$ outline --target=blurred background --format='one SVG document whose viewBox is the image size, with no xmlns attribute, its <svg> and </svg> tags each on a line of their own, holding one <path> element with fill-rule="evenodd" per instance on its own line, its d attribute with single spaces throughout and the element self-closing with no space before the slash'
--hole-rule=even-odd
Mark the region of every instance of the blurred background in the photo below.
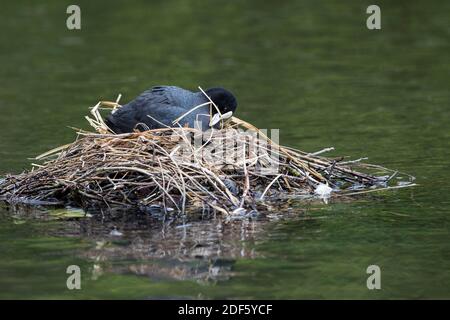
<svg viewBox="0 0 450 320">
<path fill-rule="evenodd" d="M 381 9 L 382 30 L 368 30 L 366 9 L 373 1 L 304 0 L 286 1 L 137 1 L 7 1 L 0 5 L 0 176 L 30 168 L 30 158 L 49 149 L 72 141 L 76 135 L 70 127 L 89 128 L 84 116 L 98 100 L 115 100 L 120 92 L 124 104 L 147 88 L 162 84 L 176 85 L 190 89 L 224 86 L 236 94 L 239 104 L 237 116 L 262 128 L 280 128 L 280 143 L 311 152 L 330 146 L 337 148 L 331 155 L 369 157 L 369 161 L 415 175 L 419 187 L 361 198 L 352 203 L 313 204 L 295 203 L 287 215 L 276 210 L 260 221 L 242 222 L 230 226 L 197 217 L 191 221 L 167 223 L 166 219 L 145 216 L 140 224 L 127 213 L 110 222 L 94 219 L 48 219 L 32 212 L 19 212 L 0 206 L 0 298 L 300 298 L 450 298 L 450 256 L 449 145 L 450 5 L 449 1 L 375 1 Z M 68 291 L 65 286 L 65 268 L 70 264 L 80 264 L 84 273 L 82 291 Z M 366 267 L 371 264 L 380 265 L 382 272 L 382 290 L 369 291 L 366 286 Z M 71 3 L 81 7 L 81 30 L 68 30 L 66 9 Z M 108 234 L 116 226 L 124 233 L 119 241 Z M 197 248 L 207 248 L 200 255 Z"/>
</svg>

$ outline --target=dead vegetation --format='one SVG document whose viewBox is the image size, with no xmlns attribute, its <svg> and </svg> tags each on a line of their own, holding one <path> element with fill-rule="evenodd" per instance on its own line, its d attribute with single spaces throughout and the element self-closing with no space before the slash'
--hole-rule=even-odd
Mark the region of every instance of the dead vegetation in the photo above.
<svg viewBox="0 0 450 320">
<path fill-rule="evenodd" d="M 11 203 L 21 202 L 38 204 L 73 203 L 83 207 L 108 206 L 160 206 L 166 209 L 172 208 L 184 213 L 188 208 L 214 209 L 224 214 L 243 213 L 257 209 L 265 203 L 287 197 L 301 197 L 322 196 L 352 194 L 388 188 L 388 183 L 397 173 L 382 167 L 363 163 L 359 160 L 347 161 L 343 158 L 327 158 L 320 155 L 333 148 L 328 148 L 315 153 L 308 153 L 280 145 L 268 138 L 266 134 L 249 123 L 234 117 L 222 123 L 222 129 L 204 133 L 192 128 L 171 127 L 119 135 L 112 133 L 104 122 L 100 112 L 101 108 L 120 108 L 117 102 L 100 102 L 91 109 L 92 116 L 87 118 L 95 132 L 77 130 L 77 138 L 74 142 L 49 151 L 37 157 L 41 164 L 34 164 L 31 171 L 5 177 L 0 183 L 0 198 Z"/>
</svg>

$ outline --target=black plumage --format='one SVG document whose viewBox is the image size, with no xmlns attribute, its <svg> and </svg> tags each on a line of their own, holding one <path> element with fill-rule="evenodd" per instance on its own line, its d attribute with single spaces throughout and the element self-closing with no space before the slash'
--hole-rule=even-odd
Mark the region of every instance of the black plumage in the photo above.
<svg viewBox="0 0 450 320">
<path fill-rule="evenodd" d="M 174 86 L 157 86 L 145 91 L 132 101 L 118 109 L 106 118 L 106 125 L 117 134 L 131 132 L 136 129 L 142 130 L 169 127 L 176 127 L 180 126 L 185 127 L 198 128 L 204 131 L 210 128 L 210 117 L 217 113 L 216 107 L 211 106 L 210 101 L 203 92 L 193 92 Z M 222 88 L 211 88 L 205 91 L 208 96 L 212 99 L 222 114 L 235 111 L 238 103 L 232 93 Z M 183 116 L 177 123 L 173 122 Z M 186 113 L 195 108 L 196 109 L 187 114 Z M 218 123 L 214 127 L 218 127 Z"/>
</svg>

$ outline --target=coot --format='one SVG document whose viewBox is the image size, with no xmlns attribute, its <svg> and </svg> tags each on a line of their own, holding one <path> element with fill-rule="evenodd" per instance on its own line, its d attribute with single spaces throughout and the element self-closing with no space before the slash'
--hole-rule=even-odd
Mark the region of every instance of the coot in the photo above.
<svg viewBox="0 0 450 320">
<path fill-rule="evenodd" d="M 143 130 L 170 127 L 186 127 L 197 128 L 205 131 L 212 127 L 219 128 L 221 120 L 230 117 L 237 107 L 237 101 L 233 94 L 224 88 L 216 87 L 205 90 L 206 95 L 202 92 L 193 92 L 174 86 L 157 86 L 145 91 L 132 101 L 118 109 L 106 118 L 106 123 L 111 130 L 118 134 L 131 132 L 135 129 Z M 213 101 L 217 108 L 212 105 L 208 97 Z"/>
</svg>

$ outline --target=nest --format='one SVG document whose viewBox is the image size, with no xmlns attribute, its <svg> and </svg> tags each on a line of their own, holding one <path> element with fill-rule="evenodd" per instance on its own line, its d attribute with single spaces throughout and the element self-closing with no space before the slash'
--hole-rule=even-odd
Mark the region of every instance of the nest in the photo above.
<svg viewBox="0 0 450 320">
<path fill-rule="evenodd" d="M 74 142 L 49 151 L 37 157 L 41 164 L 33 164 L 33 170 L 16 175 L 8 175 L 0 184 L 0 198 L 10 203 L 57 204 L 75 204 L 84 208 L 122 206 L 140 207 L 159 206 L 165 209 L 172 208 L 181 212 L 194 208 L 213 209 L 225 214 L 249 212 L 274 201 L 286 198 L 339 195 L 360 193 L 388 187 L 388 182 L 398 173 L 382 167 L 363 163 L 359 160 L 347 161 L 343 158 L 327 158 L 320 155 L 333 148 L 328 148 L 315 153 L 308 153 L 287 147 L 281 146 L 256 127 L 235 117 L 222 124 L 222 130 L 215 130 L 205 133 L 192 128 L 170 127 L 126 134 L 113 134 L 104 122 L 100 112 L 103 107 L 114 108 L 121 107 L 117 102 L 99 102 L 91 111 L 93 117 L 86 117 L 96 132 L 77 130 L 77 138 Z"/>
</svg>

